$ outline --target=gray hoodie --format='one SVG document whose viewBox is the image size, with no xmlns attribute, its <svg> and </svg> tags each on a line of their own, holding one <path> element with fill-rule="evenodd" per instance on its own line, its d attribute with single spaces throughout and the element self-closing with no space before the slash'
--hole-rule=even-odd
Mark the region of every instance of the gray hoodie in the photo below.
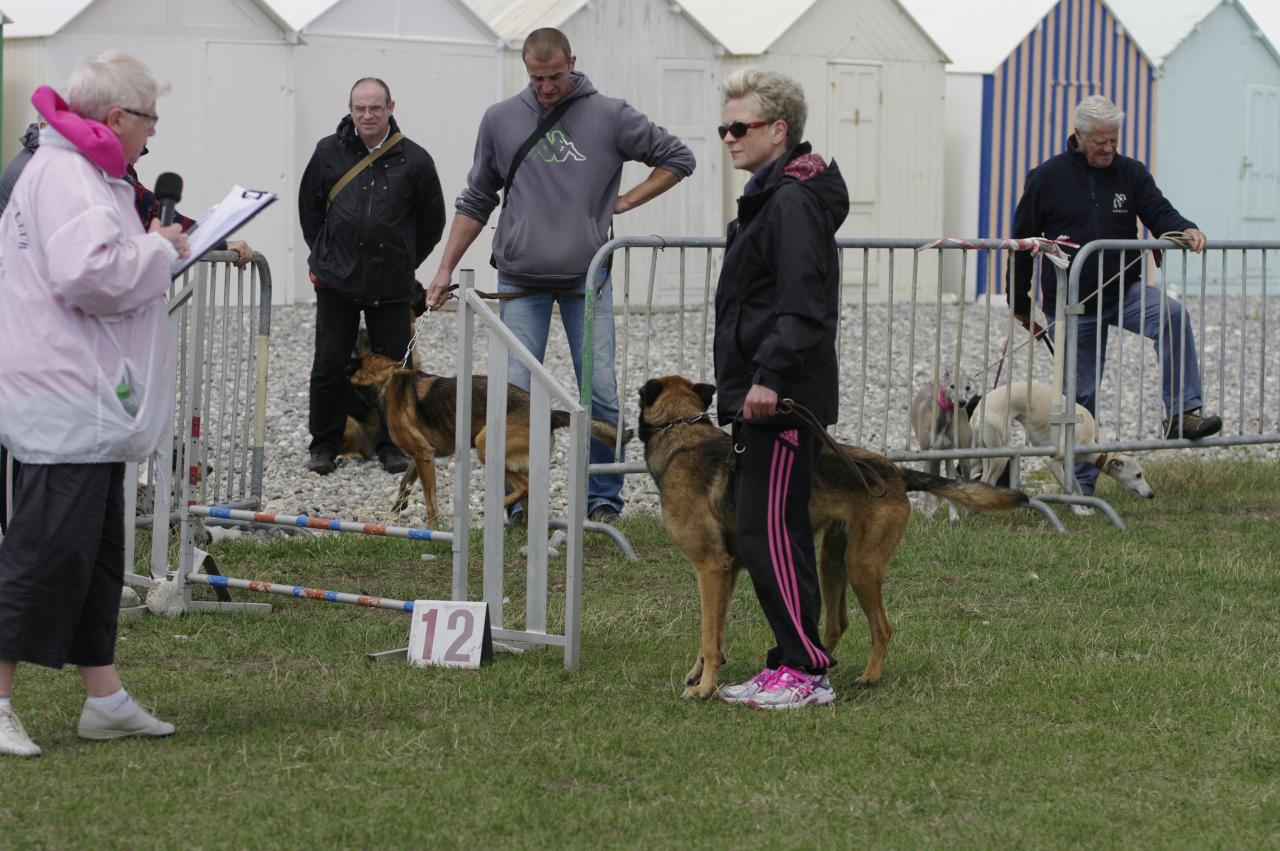
<svg viewBox="0 0 1280 851">
<path fill-rule="evenodd" d="M 599 94 L 584 74 L 572 72 L 571 105 L 554 127 L 533 147 L 516 174 L 493 241 L 493 257 L 502 279 L 533 286 L 548 287 L 566 286 L 585 275 L 592 256 L 607 240 L 624 163 L 630 160 L 665 169 L 684 179 L 696 167 L 692 150 L 624 101 Z M 530 87 L 519 94 L 488 108 L 481 122 L 468 184 L 456 200 L 456 211 L 484 223 L 499 203 L 499 194 L 516 151 L 536 128 L 544 113 Z"/>
</svg>

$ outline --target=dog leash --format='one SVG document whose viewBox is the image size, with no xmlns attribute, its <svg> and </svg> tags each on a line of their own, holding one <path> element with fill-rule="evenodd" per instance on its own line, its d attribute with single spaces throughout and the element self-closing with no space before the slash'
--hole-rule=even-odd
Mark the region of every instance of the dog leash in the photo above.
<svg viewBox="0 0 1280 851">
<path fill-rule="evenodd" d="M 862 483 L 865 490 L 874 497 L 883 497 L 887 492 L 887 484 L 882 476 L 868 463 L 859 459 L 852 459 L 842 452 L 840 446 L 830 435 L 817 417 L 809 409 L 789 398 L 785 398 L 779 401 L 777 409 L 783 413 L 797 416 L 809 431 L 814 433 L 848 468 Z M 878 483 L 873 487 L 867 476 Z M 735 443 L 735 452 L 741 452 Z"/>
<path fill-rule="evenodd" d="M 1030 343 L 1042 339 L 1052 352 L 1052 346 L 1046 335 L 1049 329 L 1030 318 L 1034 327 L 1027 339 L 1020 342 L 1015 346 L 1011 346 L 1011 337 L 1006 336 L 1004 350 L 1000 356 L 979 371 L 980 375 L 989 372 L 992 366 L 998 367 L 994 384 L 998 385 L 1004 362 L 1008 357 Z M 1138 251 L 1136 256 L 1103 284 L 1085 297 L 1079 304 L 1084 305 L 1122 277 L 1133 265 L 1141 261 L 1145 251 L 1157 251 L 1161 249 L 1146 249 Z M 1190 240 L 1180 231 L 1172 231 L 1160 234 L 1159 239 L 1176 243 L 1185 249 L 1190 247 Z M 937 240 L 916 250 L 924 250 L 948 240 Z M 1043 253 L 1052 260 L 1055 255 L 1032 248 L 1032 253 Z M 1060 239 L 1053 242 L 1072 247 L 1079 247 L 1066 242 Z"/>
</svg>

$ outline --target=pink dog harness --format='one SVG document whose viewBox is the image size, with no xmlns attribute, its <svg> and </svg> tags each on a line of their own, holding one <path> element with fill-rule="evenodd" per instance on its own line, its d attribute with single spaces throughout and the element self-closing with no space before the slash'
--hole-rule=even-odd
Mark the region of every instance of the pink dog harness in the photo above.
<svg viewBox="0 0 1280 851">
<path fill-rule="evenodd" d="M 937 403 L 942 410 L 948 412 L 952 412 L 954 409 L 954 404 L 947 396 L 945 392 L 945 387 L 940 386 L 938 390 Z"/>
</svg>

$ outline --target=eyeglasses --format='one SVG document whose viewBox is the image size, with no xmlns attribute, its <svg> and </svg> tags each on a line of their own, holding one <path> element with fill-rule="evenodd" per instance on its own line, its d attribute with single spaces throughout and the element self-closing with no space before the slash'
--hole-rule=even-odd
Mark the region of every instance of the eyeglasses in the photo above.
<svg viewBox="0 0 1280 851">
<path fill-rule="evenodd" d="M 352 114 L 356 115 L 366 113 L 375 117 L 380 116 L 385 110 L 385 105 L 375 105 L 371 106 L 351 106 L 350 110 Z"/>
<path fill-rule="evenodd" d="M 739 121 L 726 125 L 719 125 L 717 129 L 719 136 L 723 141 L 729 133 L 739 139 L 743 137 L 751 130 L 773 123 L 772 121 L 743 122 Z"/>
<path fill-rule="evenodd" d="M 132 115 L 146 119 L 150 128 L 154 128 L 158 120 L 158 116 L 141 111 L 125 107 L 120 107 L 123 111 Z"/>
</svg>

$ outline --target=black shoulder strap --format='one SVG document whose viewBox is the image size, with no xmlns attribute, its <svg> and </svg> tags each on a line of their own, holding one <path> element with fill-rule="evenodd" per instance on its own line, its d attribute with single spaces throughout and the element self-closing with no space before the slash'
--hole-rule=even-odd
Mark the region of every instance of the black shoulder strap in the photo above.
<svg viewBox="0 0 1280 851">
<path fill-rule="evenodd" d="M 508 202 L 510 190 L 517 171 L 527 155 L 531 150 L 551 129 L 577 98 L 562 101 L 543 117 L 532 134 L 521 144 L 512 161 L 504 184 L 502 205 L 504 209 Z"/>
</svg>

